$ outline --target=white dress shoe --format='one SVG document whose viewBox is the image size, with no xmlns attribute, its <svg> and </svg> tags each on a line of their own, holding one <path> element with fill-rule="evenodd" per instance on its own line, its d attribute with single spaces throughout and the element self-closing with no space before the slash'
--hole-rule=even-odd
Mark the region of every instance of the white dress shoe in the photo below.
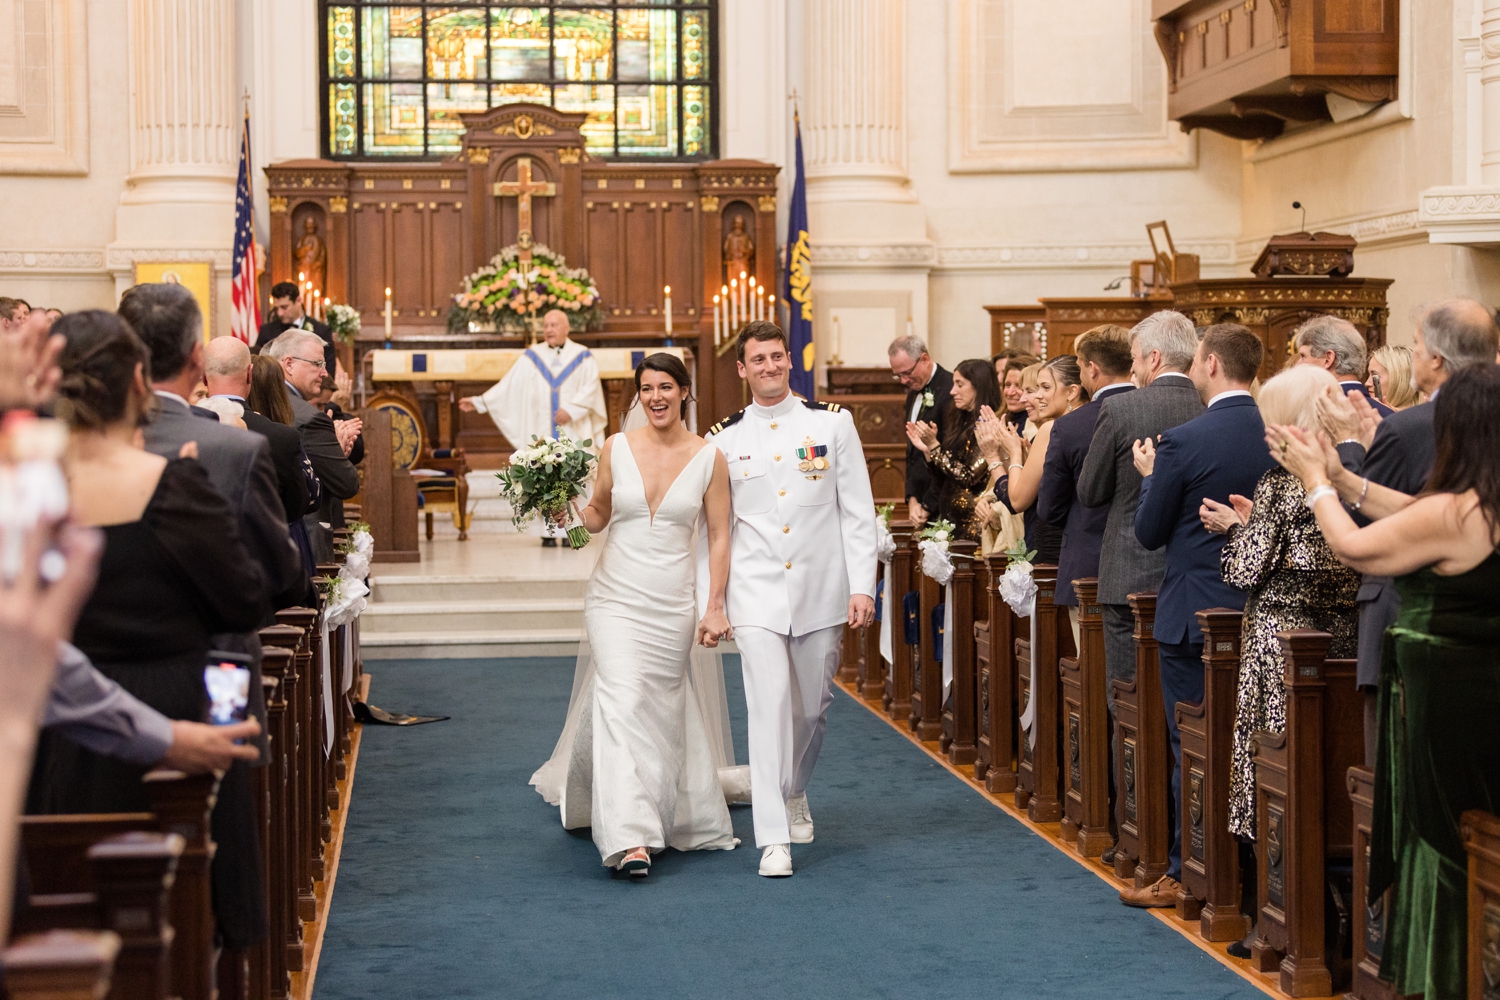
<svg viewBox="0 0 1500 1000">
<path fill-rule="evenodd" d="M 793 872 L 789 845 L 784 844 L 768 845 L 764 850 L 759 869 L 759 875 L 776 878 L 791 876 Z"/>
<path fill-rule="evenodd" d="M 805 793 L 787 801 L 786 805 L 791 841 L 798 844 L 812 843 L 814 839 L 814 827 Z"/>
</svg>

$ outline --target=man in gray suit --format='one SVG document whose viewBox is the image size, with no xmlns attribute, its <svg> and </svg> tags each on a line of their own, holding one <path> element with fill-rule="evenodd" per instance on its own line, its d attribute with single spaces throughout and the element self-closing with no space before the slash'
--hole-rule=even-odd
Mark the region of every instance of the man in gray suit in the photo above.
<svg viewBox="0 0 1500 1000">
<path fill-rule="evenodd" d="M 342 501 L 357 494 L 360 485 L 357 471 L 348 457 L 360 430 L 361 422 L 357 420 L 341 421 L 337 424 L 309 401 L 319 393 L 326 370 L 322 340 L 314 333 L 289 329 L 277 338 L 262 352 L 282 365 L 294 416 L 294 425 L 301 437 L 304 450 L 322 484 L 322 497 L 318 511 L 304 517 L 317 561 L 330 561 L 333 557 L 330 529 L 344 527 Z"/>
<path fill-rule="evenodd" d="M 1110 679 L 1133 680 L 1135 669 L 1132 613 L 1126 596 L 1131 593 L 1157 591 L 1165 570 L 1165 551 L 1147 551 L 1135 537 L 1134 522 L 1143 479 L 1134 467 L 1132 445 L 1139 439 L 1155 437 L 1198 416 L 1205 408 L 1189 375 L 1199 341 L 1191 321 L 1180 312 L 1164 311 L 1149 315 L 1131 330 L 1132 379 L 1141 389 L 1109 396 L 1101 405 L 1095 431 L 1079 477 L 1076 495 L 1085 507 L 1109 506 L 1098 569 L 1098 596 L 1102 609 L 1107 673 Z M 1113 685 L 1107 685 L 1107 701 L 1113 714 Z"/>
</svg>

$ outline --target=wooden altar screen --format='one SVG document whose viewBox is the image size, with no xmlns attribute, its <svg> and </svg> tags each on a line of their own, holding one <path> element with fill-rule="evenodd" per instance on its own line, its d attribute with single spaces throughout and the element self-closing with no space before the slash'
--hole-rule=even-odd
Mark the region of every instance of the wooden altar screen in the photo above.
<svg viewBox="0 0 1500 1000">
<path fill-rule="evenodd" d="M 565 255 L 570 266 L 587 268 L 599 287 L 607 315 L 602 329 L 575 337 L 588 346 L 647 347 L 666 342 L 662 286 L 673 287 L 675 344 L 691 347 L 698 361 L 699 427 L 744 406 L 732 350 L 720 355 L 713 344 L 712 297 L 726 281 L 722 249 L 738 218 L 752 239 L 751 270 L 758 283 L 776 288 L 776 165 L 745 160 L 651 164 L 600 161 L 588 156 L 579 129 L 586 116 L 532 104 L 514 104 L 463 116 L 467 129 L 460 154 L 448 161 L 387 163 L 298 160 L 267 167 L 271 214 L 270 280 L 295 280 L 301 264 L 313 268 L 325 295 L 359 309 L 363 329 L 354 349 L 357 372 L 364 352 L 384 345 L 385 288 L 392 289 L 392 347 L 421 350 L 525 346 L 522 336 L 447 330 L 448 304 L 466 276 L 517 239 L 519 198 L 513 191 L 528 177 L 534 239 Z M 467 414 L 457 432 L 459 445 L 491 450 L 504 444 L 486 416 Z M 432 382 L 410 387 L 427 409 L 437 410 Z M 467 396 L 488 386 L 458 383 L 446 392 Z"/>
<path fill-rule="evenodd" d="M 896 502 L 904 511 L 906 438 L 905 429 L 905 389 L 894 377 L 889 367 L 858 367 L 830 366 L 826 369 L 828 385 L 819 397 L 849 409 L 859 433 L 871 479 L 872 491 L 877 503 Z"/>
</svg>

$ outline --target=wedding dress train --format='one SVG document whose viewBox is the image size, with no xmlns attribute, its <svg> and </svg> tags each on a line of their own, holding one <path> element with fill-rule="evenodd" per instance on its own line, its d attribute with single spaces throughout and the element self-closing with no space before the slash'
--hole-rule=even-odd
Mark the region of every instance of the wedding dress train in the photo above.
<svg viewBox="0 0 1500 1000">
<path fill-rule="evenodd" d="M 612 866 L 631 848 L 732 849 L 736 844 L 725 798 L 735 776 L 719 658 L 693 645 L 700 610 L 695 595 L 694 545 L 703 497 L 712 476 L 714 448 L 701 448 L 669 487 L 653 517 L 645 495 L 643 479 L 623 433 L 611 448 L 613 514 L 602 552 L 587 587 L 584 612 L 587 640 L 580 655 L 565 727 L 552 757 L 530 780 L 548 802 L 559 806 L 564 828 L 590 827 L 604 864 Z"/>
</svg>

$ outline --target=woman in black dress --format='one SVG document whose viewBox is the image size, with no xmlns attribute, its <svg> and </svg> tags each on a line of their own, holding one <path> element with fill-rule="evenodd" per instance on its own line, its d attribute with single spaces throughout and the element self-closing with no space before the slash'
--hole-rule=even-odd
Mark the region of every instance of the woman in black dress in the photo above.
<svg viewBox="0 0 1500 1000">
<path fill-rule="evenodd" d="M 194 445 L 184 446 L 182 457 L 169 460 L 143 451 L 140 430 L 153 404 L 147 349 L 123 321 L 110 312 L 88 311 L 64 316 L 51 331 L 64 336 L 58 409 L 74 432 L 65 462 L 75 520 L 102 529 L 105 541 L 95 589 L 82 612 L 73 641 L 101 671 L 138 698 L 172 719 L 208 721 L 203 675 L 212 634 L 253 630 L 259 623 L 257 605 L 241 596 L 262 589 L 259 569 L 239 539 L 236 519 L 195 458 Z M 141 780 L 146 768 L 97 755 L 61 738 L 44 735 L 39 745 L 29 806 L 34 813 L 122 812 L 150 809 Z M 254 827 L 242 837 L 222 836 L 214 865 L 214 907 L 225 942 L 237 948 L 252 944 L 263 932 L 264 910 Z M 248 784 L 225 784 L 214 808 L 228 815 L 253 815 Z"/>
<path fill-rule="evenodd" d="M 939 429 L 932 423 L 907 424 L 908 437 L 925 455 L 932 478 L 932 487 L 925 505 L 928 510 L 936 510 L 938 517 L 953 524 L 956 539 L 980 542 L 984 524 L 976 509 L 976 502 L 987 486 L 989 469 L 976 441 L 975 426 L 982 409 L 992 411 L 1001 405 L 1000 388 L 990 362 L 984 359 L 969 359 L 959 363 L 953 373 L 953 406 L 949 409 L 939 441 Z"/>
</svg>

